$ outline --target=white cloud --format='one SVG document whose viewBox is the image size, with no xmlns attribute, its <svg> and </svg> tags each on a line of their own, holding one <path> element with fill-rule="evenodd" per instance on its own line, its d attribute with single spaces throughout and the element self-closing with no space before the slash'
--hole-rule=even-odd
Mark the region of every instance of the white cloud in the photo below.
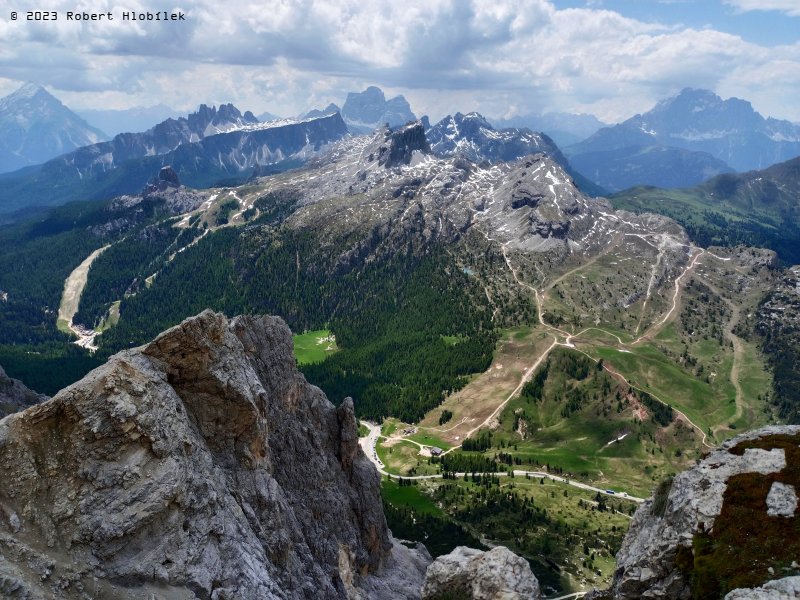
<svg viewBox="0 0 800 600">
<path fill-rule="evenodd" d="M 800 3 L 796 0 L 724 0 L 725 4 L 735 7 L 738 10 L 743 12 L 756 11 L 776 11 L 783 12 L 792 16 L 800 16 Z"/>
<path fill-rule="evenodd" d="M 800 45 L 766 48 L 710 28 L 701 30 L 648 23 L 597 7 L 558 10 L 549 0 L 405 0 L 401 3 L 365 3 L 361 0 L 197 0 L 184 8 L 186 23 L 76 22 L 37 23 L 0 21 L 0 90 L 8 90 L 13 82 L 31 80 L 47 85 L 70 105 L 118 107 L 164 103 L 185 111 L 202 102 L 234 101 L 239 108 L 285 114 L 344 100 L 346 93 L 375 83 L 389 93 L 405 93 L 416 112 L 437 118 L 456 110 L 479 110 L 489 115 L 546 110 L 592 112 L 611 122 L 651 108 L 656 101 L 687 86 L 708 88 L 754 101 L 755 107 L 772 115 L 800 120 L 800 108 L 795 101 L 800 84 Z M 131 0 L 122 6 L 115 0 L 96 0 L 94 11 L 163 11 L 163 0 Z M 74 0 L 52 0 L 53 10 L 74 10 Z M 32 0 L 18 0 L 18 12 L 37 8 Z"/>
</svg>

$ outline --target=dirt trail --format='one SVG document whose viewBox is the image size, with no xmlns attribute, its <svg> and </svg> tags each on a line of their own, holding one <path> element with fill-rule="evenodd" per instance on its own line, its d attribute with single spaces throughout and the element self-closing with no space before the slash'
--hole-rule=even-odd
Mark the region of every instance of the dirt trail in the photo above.
<svg viewBox="0 0 800 600">
<path fill-rule="evenodd" d="M 663 316 L 661 320 L 654 324 L 642 335 L 632 342 L 632 345 L 635 345 L 646 339 L 650 340 L 656 336 L 663 328 L 675 312 L 679 305 L 681 288 L 681 281 L 694 269 L 699 259 L 707 252 L 701 248 L 697 248 L 700 252 L 693 257 L 692 261 L 687 266 L 684 270 L 675 280 L 675 288 L 672 299 L 672 308 Z"/>
<path fill-rule="evenodd" d="M 739 307 L 727 301 L 732 311 L 732 316 L 724 333 L 732 343 L 734 352 L 733 361 L 730 373 L 730 380 L 735 389 L 736 411 L 733 420 L 737 420 L 742 416 L 744 409 L 744 394 L 741 386 L 740 377 L 740 373 L 744 352 L 744 347 L 741 339 L 732 332 L 740 321 L 741 311 Z"/>
<path fill-rule="evenodd" d="M 96 349 L 93 342 L 97 333 L 83 328 L 74 326 L 73 319 L 78 310 L 81 296 L 87 282 L 89 269 L 96 258 L 108 248 L 110 244 L 94 251 L 70 273 L 65 282 L 58 313 L 58 320 L 64 322 L 67 326 L 78 338 L 77 345 L 91 349 Z"/>
<path fill-rule="evenodd" d="M 741 318 L 741 308 L 725 297 L 718 288 L 704 279 L 703 282 L 710 289 L 724 302 L 731 311 L 731 316 L 723 332 L 725 336 L 731 343 L 733 347 L 733 360 L 729 377 L 735 391 L 735 400 L 736 410 L 734 415 L 731 420 L 734 422 L 742 417 L 745 408 L 744 393 L 741 385 L 740 376 L 741 366 L 743 362 L 745 349 L 742 340 L 733 333 Z M 715 434 L 726 427 L 722 425 L 718 425 L 714 430 Z"/>
</svg>

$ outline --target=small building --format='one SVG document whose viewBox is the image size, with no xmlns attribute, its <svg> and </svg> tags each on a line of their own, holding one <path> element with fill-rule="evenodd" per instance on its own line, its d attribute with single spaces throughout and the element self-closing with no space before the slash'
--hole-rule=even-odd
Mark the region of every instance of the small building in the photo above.
<svg viewBox="0 0 800 600">
<path fill-rule="evenodd" d="M 436 456 L 440 456 L 443 454 L 443 450 L 441 448 L 437 447 L 431 447 L 431 456 L 438 457 Z"/>
</svg>

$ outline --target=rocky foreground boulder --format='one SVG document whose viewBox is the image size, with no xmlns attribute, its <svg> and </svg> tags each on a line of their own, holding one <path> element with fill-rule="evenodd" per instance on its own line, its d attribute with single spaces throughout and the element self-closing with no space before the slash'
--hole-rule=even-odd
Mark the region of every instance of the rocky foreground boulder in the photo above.
<svg viewBox="0 0 800 600">
<path fill-rule="evenodd" d="M 207 311 L 167 331 L 144 347 L 122 352 L 50 400 L 0 420 L 0 598 L 247 599 L 417 598 L 430 556 L 393 544 L 382 510 L 378 474 L 359 449 L 352 403 L 346 400 L 337 410 L 317 387 L 309 385 L 295 367 L 290 330 L 279 318 L 246 316 L 232 319 Z"/>
<path fill-rule="evenodd" d="M 617 568 L 611 590 L 591 596 L 595 598 L 636 599 L 642 598 L 679 599 L 782 599 L 800 597 L 800 532 L 800 513 L 797 508 L 800 488 L 800 426 L 773 426 L 738 436 L 704 458 L 697 466 L 661 484 L 651 499 L 642 505 L 636 513 L 617 558 Z"/>
<path fill-rule="evenodd" d="M 485 552 L 461 546 L 449 554 L 439 557 L 428 567 L 422 591 L 422 600 L 447 600 L 452 599 L 491 600 L 538 600 L 542 597 L 539 585 L 527 561 L 504 547 L 499 546 Z"/>
</svg>

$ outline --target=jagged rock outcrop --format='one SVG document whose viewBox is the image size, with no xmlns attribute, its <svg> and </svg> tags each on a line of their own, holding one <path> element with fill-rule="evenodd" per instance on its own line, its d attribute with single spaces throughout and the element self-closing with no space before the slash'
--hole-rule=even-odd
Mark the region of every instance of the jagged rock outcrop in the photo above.
<svg viewBox="0 0 800 600">
<path fill-rule="evenodd" d="M 181 185 L 178 175 L 170 164 L 161 168 L 158 174 L 149 181 L 143 190 L 143 194 L 145 195 L 164 191 L 171 188 L 179 188 Z"/>
<path fill-rule="evenodd" d="M 180 187 L 180 181 L 178 175 L 172 167 L 168 165 L 161 168 L 158 177 L 159 186 L 172 187 Z"/>
<path fill-rule="evenodd" d="M 653 498 L 643 504 L 635 515 L 617 558 L 617 567 L 611 592 L 614 599 L 662 598 L 666 599 L 717 598 L 740 588 L 756 588 L 774 579 L 800 573 L 797 561 L 800 550 L 800 517 L 797 504 L 797 491 L 800 484 L 800 426 L 772 426 L 736 437 L 709 455 L 693 468 L 660 485 Z M 776 598 L 784 596 L 754 595 L 771 593 L 778 589 L 775 584 L 760 591 L 733 592 L 729 598 Z"/>
<path fill-rule="evenodd" d="M 46 400 L 48 397 L 28 389 L 21 381 L 12 378 L 7 375 L 1 366 L 0 369 L 0 418 L 29 407 Z"/>
<path fill-rule="evenodd" d="M 448 555 L 440 556 L 428 568 L 422 590 L 422 600 L 442 600 L 446 598 L 457 598 L 461 600 L 538 600 L 541 596 L 539 585 L 526 560 L 518 556 L 506 548 L 499 546 L 485 552 L 461 546 Z"/>
<path fill-rule="evenodd" d="M 152 598 L 252 599 L 415 598 L 429 557 L 425 553 L 394 547 L 382 512 L 378 474 L 359 449 L 352 403 L 346 400 L 337 410 L 318 388 L 308 384 L 295 366 L 290 331 L 279 318 L 246 316 L 232 319 L 207 311 L 167 331 L 143 347 L 122 352 L 50 400 L 0 421 L 0 580 L 2 595 L 14 598 Z"/>
<path fill-rule="evenodd" d="M 495 161 L 511 161 L 531 154 L 544 153 L 563 166 L 567 166 L 567 160 L 550 138 L 543 134 L 533 132 L 527 129 L 512 129 L 495 130 L 483 116 L 474 111 L 465 115 L 461 113 L 446 117 L 434 125 L 427 128 L 426 133 L 433 152 L 438 155 L 447 156 L 459 154 L 477 163 L 484 160 Z"/>
<path fill-rule="evenodd" d="M 406 125 L 395 130 L 386 130 L 386 143 L 381 146 L 378 151 L 378 163 L 388 168 L 410 164 L 414 152 L 430 153 L 430 147 L 426 139 L 424 128 L 421 122 L 417 121 Z"/>
</svg>

